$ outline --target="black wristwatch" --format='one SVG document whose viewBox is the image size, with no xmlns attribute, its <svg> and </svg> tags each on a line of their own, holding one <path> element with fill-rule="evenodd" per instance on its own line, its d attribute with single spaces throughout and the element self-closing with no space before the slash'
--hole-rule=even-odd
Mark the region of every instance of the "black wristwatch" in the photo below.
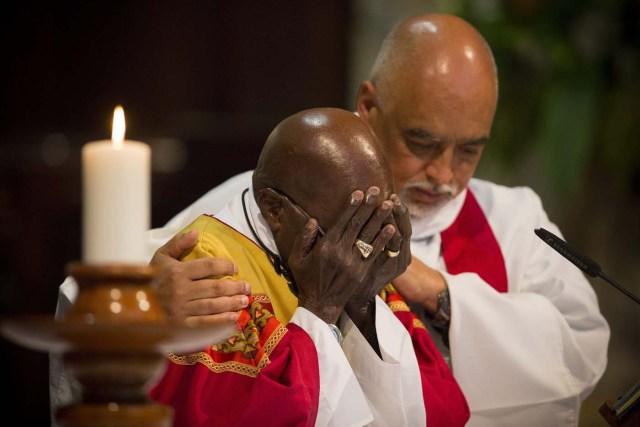
<svg viewBox="0 0 640 427">
<path fill-rule="evenodd" d="M 446 329 L 449 327 L 451 316 L 451 308 L 449 291 L 447 286 L 447 288 L 437 295 L 438 305 L 438 309 L 433 319 L 433 324 L 440 329 Z"/>
</svg>

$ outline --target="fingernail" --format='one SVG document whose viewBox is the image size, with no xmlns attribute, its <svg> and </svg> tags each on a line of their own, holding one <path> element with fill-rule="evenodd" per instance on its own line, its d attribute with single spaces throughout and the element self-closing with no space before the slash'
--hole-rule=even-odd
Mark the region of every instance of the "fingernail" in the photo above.
<svg viewBox="0 0 640 427">
<path fill-rule="evenodd" d="M 372 188 L 368 189 L 366 198 L 366 202 L 369 203 L 371 198 L 375 196 L 379 195 L 380 191 L 379 188 L 375 187 L 370 187 Z"/>
<path fill-rule="evenodd" d="M 360 203 L 362 201 L 363 195 L 361 191 L 355 191 L 352 193 L 351 204 L 352 205 L 356 205 Z"/>
<path fill-rule="evenodd" d="M 399 205 L 401 204 L 401 200 L 400 199 L 396 194 L 392 194 L 390 197 L 391 201 L 392 200 L 395 205 Z"/>
<path fill-rule="evenodd" d="M 246 296 L 242 296 L 241 299 L 241 304 L 243 308 L 247 306 L 248 304 L 248 297 Z"/>
<path fill-rule="evenodd" d="M 233 264 L 234 270 L 233 274 L 236 275 L 238 272 L 238 268 L 236 264 L 235 263 Z"/>
<path fill-rule="evenodd" d="M 250 294 L 250 284 L 248 282 L 244 282 L 245 291 L 244 289 L 245 294 Z"/>
</svg>

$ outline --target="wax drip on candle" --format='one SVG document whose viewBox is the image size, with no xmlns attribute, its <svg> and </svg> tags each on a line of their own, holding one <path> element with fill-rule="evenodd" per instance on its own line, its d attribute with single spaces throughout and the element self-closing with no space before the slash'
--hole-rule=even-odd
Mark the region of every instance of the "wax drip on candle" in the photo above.
<svg viewBox="0 0 640 427">
<path fill-rule="evenodd" d="M 120 150 L 123 148 L 123 144 L 126 126 L 125 122 L 124 113 L 122 106 L 117 106 L 114 110 L 113 122 L 112 131 L 112 142 L 114 150 Z"/>
</svg>

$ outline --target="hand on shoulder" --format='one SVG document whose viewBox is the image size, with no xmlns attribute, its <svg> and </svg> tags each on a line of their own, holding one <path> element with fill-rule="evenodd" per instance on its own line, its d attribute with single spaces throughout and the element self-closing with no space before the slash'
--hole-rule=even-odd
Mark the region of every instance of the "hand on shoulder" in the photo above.
<svg viewBox="0 0 640 427">
<path fill-rule="evenodd" d="M 149 264 L 158 268 L 158 277 L 154 284 L 156 295 L 170 319 L 193 324 L 207 323 L 216 324 L 235 322 L 237 318 L 237 311 L 247 307 L 250 285 L 245 281 L 220 278 L 237 274 L 236 264 L 231 260 L 220 258 L 204 258 L 183 262 L 179 259 L 198 242 L 198 230 L 192 230 L 186 233 L 177 234 L 155 252 Z"/>
</svg>

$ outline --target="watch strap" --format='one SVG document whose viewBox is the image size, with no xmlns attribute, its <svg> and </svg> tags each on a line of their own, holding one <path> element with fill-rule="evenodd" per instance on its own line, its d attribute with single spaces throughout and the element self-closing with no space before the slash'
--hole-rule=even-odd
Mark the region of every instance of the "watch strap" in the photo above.
<svg viewBox="0 0 640 427">
<path fill-rule="evenodd" d="M 433 322 L 436 326 L 440 326 L 442 328 L 448 328 L 450 323 L 451 315 L 451 311 L 450 296 L 448 286 L 446 289 L 437 295 L 438 304 L 438 308 L 433 320 Z"/>
</svg>

